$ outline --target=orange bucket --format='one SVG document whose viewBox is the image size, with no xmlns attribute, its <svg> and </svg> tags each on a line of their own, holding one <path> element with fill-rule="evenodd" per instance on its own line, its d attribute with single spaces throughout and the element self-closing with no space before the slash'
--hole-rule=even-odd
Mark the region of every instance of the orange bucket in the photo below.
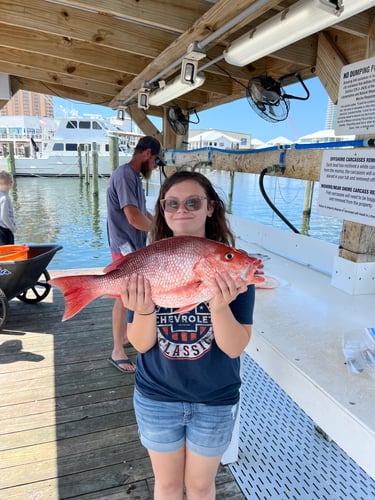
<svg viewBox="0 0 375 500">
<path fill-rule="evenodd" d="M 0 245 L 0 262 L 3 261 L 28 260 L 28 255 L 29 247 L 24 244 L 20 245 Z"/>
</svg>

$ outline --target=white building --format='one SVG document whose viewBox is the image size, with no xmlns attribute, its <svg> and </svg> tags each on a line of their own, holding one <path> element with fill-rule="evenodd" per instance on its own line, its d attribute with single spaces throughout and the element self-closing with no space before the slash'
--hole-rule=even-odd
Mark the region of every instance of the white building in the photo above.
<svg viewBox="0 0 375 500">
<path fill-rule="evenodd" d="M 330 129 L 320 130 L 310 134 L 300 137 L 297 141 L 293 141 L 283 136 L 276 137 L 266 142 L 266 143 L 258 139 L 254 138 L 249 134 L 226 131 L 214 129 L 206 130 L 189 130 L 189 143 L 188 150 L 210 147 L 229 150 L 235 150 L 258 149 L 268 148 L 273 146 L 290 145 L 294 143 L 303 144 L 309 144 L 329 142 L 350 141 L 355 139 L 355 135 L 348 135 L 336 136 L 334 129 Z"/>
<path fill-rule="evenodd" d="M 356 136 L 354 135 L 348 135 L 336 136 L 334 129 L 327 129 L 321 130 L 301 137 L 295 142 L 302 144 L 312 143 L 333 142 L 338 142 L 354 140 Z"/>
<path fill-rule="evenodd" d="M 253 147 L 251 143 L 251 134 L 232 132 L 214 129 L 210 129 L 206 130 L 189 130 L 189 149 L 196 149 L 208 147 L 213 147 L 221 149 L 230 149 L 234 150 L 245 149 L 249 149 Z"/>
<path fill-rule="evenodd" d="M 268 141 L 267 140 L 266 146 L 272 146 L 289 145 L 293 144 L 293 141 L 292 141 L 287 138 L 283 136 L 279 136 L 275 138 Z"/>
</svg>

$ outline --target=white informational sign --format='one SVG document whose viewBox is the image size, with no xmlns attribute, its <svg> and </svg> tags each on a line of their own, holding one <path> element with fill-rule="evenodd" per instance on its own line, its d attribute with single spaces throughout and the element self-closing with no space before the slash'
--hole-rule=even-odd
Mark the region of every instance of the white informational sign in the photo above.
<svg viewBox="0 0 375 500">
<path fill-rule="evenodd" d="M 375 130 L 375 56 L 343 67 L 341 71 L 335 131 L 336 135 L 372 134 Z"/>
<path fill-rule="evenodd" d="M 347 149 L 345 150 L 327 150 L 323 152 L 317 211 L 321 214 L 364 224 L 375 226 L 375 149 Z"/>
</svg>

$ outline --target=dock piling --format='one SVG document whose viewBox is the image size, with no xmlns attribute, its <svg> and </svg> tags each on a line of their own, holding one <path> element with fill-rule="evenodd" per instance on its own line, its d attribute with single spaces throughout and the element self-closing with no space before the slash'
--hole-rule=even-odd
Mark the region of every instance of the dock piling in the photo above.
<svg viewBox="0 0 375 500">
<path fill-rule="evenodd" d="M 93 142 L 92 145 L 92 193 L 94 196 L 98 196 L 99 191 L 98 184 L 98 155 L 97 146 L 96 142 Z"/>
</svg>

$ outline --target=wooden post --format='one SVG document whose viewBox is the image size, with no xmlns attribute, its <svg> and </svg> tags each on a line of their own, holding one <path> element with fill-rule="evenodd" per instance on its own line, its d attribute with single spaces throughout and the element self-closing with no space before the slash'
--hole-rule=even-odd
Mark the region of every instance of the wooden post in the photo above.
<svg viewBox="0 0 375 500">
<path fill-rule="evenodd" d="M 89 184 L 90 180 L 89 163 L 89 147 L 86 143 L 84 147 L 85 157 L 85 180 L 86 184 Z"/>
<path fill-rule="evenodd" d="M 341 236 L 339 256 L 353 262 L 358 263 L 375 262 L 375 227 L 364 224 L 360 224 L 355 222 L 351 222 L 344 220 Z M 375 30 L 374 25 L 375 17 L 375 13 L 372 11 L 370 22 L 371 27 L 367 41 L 367 52 L 366 56 L 369 58 L 375 56 Z M 355 139 L 364 139 L 372 137 L 373 130 L 370 130 L 368 135 L 357 135 Z M 369 103 L 367 107 L 369 113 L 372 108 L 373 110 L 373 105 Z"/>
<path fill-rule="evenodd" d="M 119 165 L 119 142 L 118 137 L 114 136 L 109 136 L 109 153 L 110 173 L 112 173 Z"/>
<path fill-rule="evenodd" d="M 79 146 L 77 151 L 78 155 L 78 166 L 79 174 L 78 174 L 80 179 L 82 179 L 83 174 L 82 171 L 82 155 L 81 146 Z"/>
<path fill-rule="evenodd" d="M 302 218 L 301 234 L 307 235 L 308 237 L 310 225 L 311 211 L 313 195 L 314 185 L 314 181 L 306 181 L 305 193 L 304 200 Z"/>
<path fill-rule="evenodd" d="M 230 178 L 229 179 L 228 201 L 227 208 L 228 213 L 232 213 L 232 202 L 233 198 L 234 182 L 234 176 L 235 172 L 234 171 L 230 171 L 229 174 Z"/>
<path fill-rule="evenodd" d="M 15 161 L 14 154 L 15 156 L 14 144 L 15 143 L 11 142 L 8 144 L 9 148 L 9 156 L 7 160 L 8 164 L 8 168 L 14 177 L 16 174 Z"/>
<path fill-rule="evenodd" d="M 93 142 L 92 145 L 92 192 L 94 196 L 97 196 L 99 192 L 98 185 L 98 157 L 97 146 L 96 142 Z"/>
</svg>

